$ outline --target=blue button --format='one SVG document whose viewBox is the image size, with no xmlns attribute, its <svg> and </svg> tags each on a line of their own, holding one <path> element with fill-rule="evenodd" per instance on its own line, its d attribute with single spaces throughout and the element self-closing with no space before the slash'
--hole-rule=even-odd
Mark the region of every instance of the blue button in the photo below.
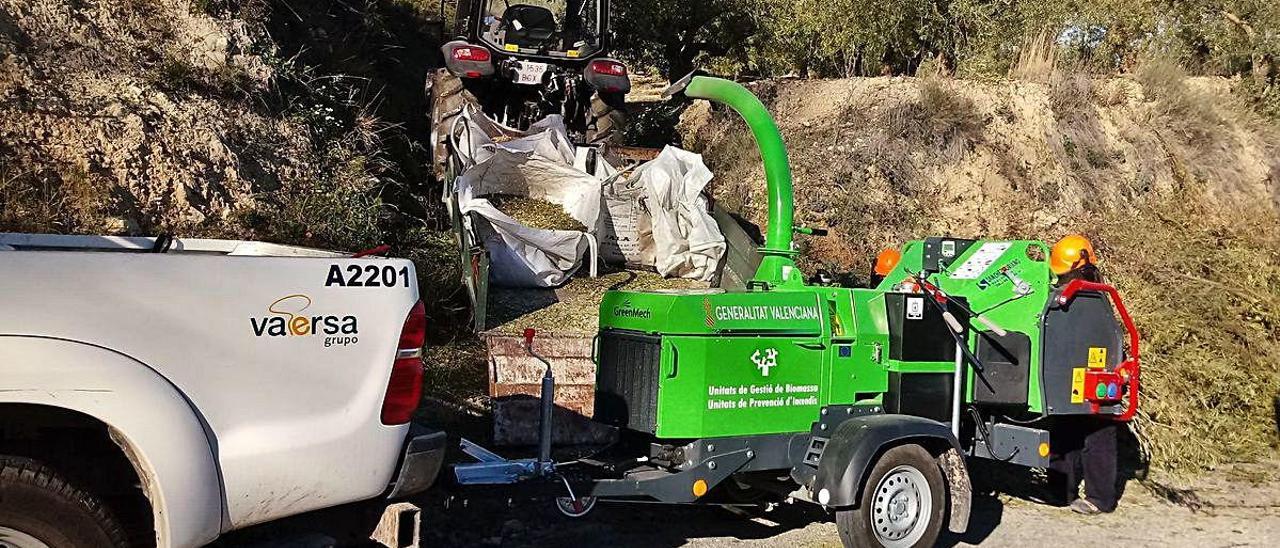
<svg viewBox="0 0 1280 548">
<path fill-rule="evenodd" d="M 1108 398 L 1112 398 L 1112 399 L 1116 397 L 1118 392 L 1118 386 L 1114 383 L 1110 383 L 1107 390 Z"/>
</svg>

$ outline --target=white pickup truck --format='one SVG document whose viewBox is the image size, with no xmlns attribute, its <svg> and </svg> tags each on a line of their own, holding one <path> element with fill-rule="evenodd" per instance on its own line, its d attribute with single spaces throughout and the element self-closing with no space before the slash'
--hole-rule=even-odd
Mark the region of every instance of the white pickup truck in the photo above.
<svg viewBox="0 0 1280 548">
<path fill-rule="evenodd" d="M 445 435 L 409 423 L 421 393 L 425 317 L 412 262 L 242 241 L 0 234 L 0 547 L 199 546 L 231 530 L 319 508 L 385 496 L 392 498 L 424 491 L 433 482 L 443 460 Z"/>
</svg>

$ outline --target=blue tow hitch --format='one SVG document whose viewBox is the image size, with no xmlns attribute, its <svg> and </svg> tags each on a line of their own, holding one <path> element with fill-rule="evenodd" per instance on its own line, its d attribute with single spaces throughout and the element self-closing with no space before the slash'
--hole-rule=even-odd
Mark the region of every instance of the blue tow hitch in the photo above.
<svg viewBox="0 0 1280 548">
<path fill-rule="evenodd" d="M 538 477 L 551 477 L 556 475 L 556 463 L 551 459 L 552 415 L 554 396 L 554 380 L 551 363 L 533 351 L 532 342 L 536 333 L 534 329 L 524 329 L 525 351 L 547 366 L 541 382 L 539 452 L 537 459 L 508 460 L 466 439 L 461 440 L 460 449 L 480 462 L 454 465 L 455 476 L 459 485 L 495 485 L 512 484 Z"/>
</svg>

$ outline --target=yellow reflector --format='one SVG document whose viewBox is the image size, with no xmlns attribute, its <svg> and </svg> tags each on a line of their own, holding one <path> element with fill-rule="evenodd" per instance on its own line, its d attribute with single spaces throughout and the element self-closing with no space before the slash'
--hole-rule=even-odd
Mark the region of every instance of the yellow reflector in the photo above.
<svg viewBox="0 0 1280 548">
<path fill-rule="evenodd" d="M 519 46 L 515 44 L 505 44 L 504 46 L 504 50 L 511 52 L 518 52 L 519 50 Z"/>
<path fill-rule="evenodd" d="M 708 490 L 708 486 L 706 481 L 702 479 L 698 479 L 693 483 L 692 488 L 692 493 L 697 497 L 701 497 L 706 494 Z"/>
<path fill-rule="evenodd" d="M 566 52 L 567 57 L 578 57 L 580 54 L 578 50 L 570 50 Z"/>
<path fill-rule="evenodd" d="M 1043 442 L 1038 446 L 1039 457 L 1047 457 L 1050 452 L 1050 447 L 1047 442 Z"/>
</svg>

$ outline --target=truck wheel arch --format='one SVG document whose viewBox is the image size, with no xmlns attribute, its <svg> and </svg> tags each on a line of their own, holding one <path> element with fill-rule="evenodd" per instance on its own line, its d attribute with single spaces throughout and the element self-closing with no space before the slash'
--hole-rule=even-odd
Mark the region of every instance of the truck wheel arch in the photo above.
<svg viewBox="0 0 1280 548">
<path fill-rule="evenodd" d="M 811 491 L 816 499 L 827 508 L 859 507 L 862 487 L 879 457 L 890 448 L 907 443 L 915 443 L 923 446 L 935 456 L 947 484 L 950 503 L 950 517 L 948 527 L 953 532 L 962 533 L 967 527 L 970 511 L 972 489 L 959 443 L 945 424 L 921 417 L 889 414 L 857 417 L 844 421 L 835 428 L 826 444 L 818 464 Z"/>
<path fill-rule="evenodd" d="M 215 454 L 216 444 L 193 405 L 168 380 L 142 362 L 111 350 L 81 342 L 52 338 L 0 335 L 0 365 L 6 372 L 5 390 L 0 393 L 0 407 L 12 404 L 59 409 L 84 415 L 104 424 L 110 437 L 134 468 L 151 507 L 157 546 L 195 546 L 210 542 L 221 532 L 225 518 L 224 493 Z"/>
</svg>

